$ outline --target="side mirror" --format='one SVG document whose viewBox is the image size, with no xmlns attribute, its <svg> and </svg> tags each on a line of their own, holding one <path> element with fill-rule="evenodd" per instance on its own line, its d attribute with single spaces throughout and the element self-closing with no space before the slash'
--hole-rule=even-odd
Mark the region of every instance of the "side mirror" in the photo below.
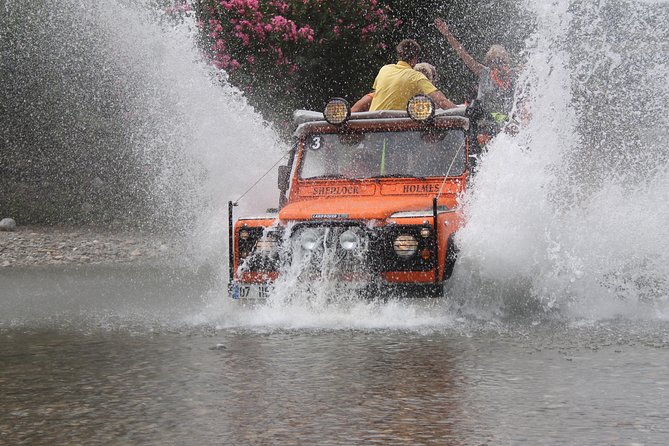
<svg viewBox="0 0 669 446">
<path fill-rule="evenodd" d="M 278 186 L 279 190 L 284 191 L 288 190 L 289 187 L 290 175 L 291 170 L 289 166 L 282 165 L 278 167 Z"/>
</svg>

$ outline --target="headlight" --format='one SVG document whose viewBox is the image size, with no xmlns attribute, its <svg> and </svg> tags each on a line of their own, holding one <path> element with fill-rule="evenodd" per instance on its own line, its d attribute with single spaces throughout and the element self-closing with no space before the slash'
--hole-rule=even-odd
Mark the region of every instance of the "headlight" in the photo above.
<svg viewBox="0 0 669 446">
<path fill-rule="evenodd" d="M 426 238 L 428 238 L 431 234 L 430 228 L 426 227 L 422 227 L 424 228 L 421 228 L 420 233 L 421 237 Z"/>
<path fill-rule="evenodd" d="M 407 112 L 411 118 L 417 121 L 422 122 L 430 120 L 435 115 L 435 105 L 430 97 L 420 94 L 410 99 L 407 106 Z"/>
<path fill-rule="evenodd" d="M 303 249 L 308 251 L 312 251 L 316 246 L 317 240 L 318 242 L 318 237 L 314 230 L 308 230 L 303 232 L 300 238 L 300 244 Z"/>
<path fill-rule="evenodd" d="M 344 123 L 350 116 L 350 106 L 348 102 L 344 99 L 340 98 L 334 98 L 329 100 L 325 107 L 324 114 L 325 120 L 329 123 L 335 125 L 339 125 Z"/>
<path fill-rule="evenodd" d="M 351 230 L 347 230 L 340 235 L 339 240 L 341 247 L 345 250 L 350 251 L 356 249 L 360 245 L 360 241 L 359 237 L 355 232 Z"/>
<path fill-rule="evenodd" d="M 239 238 L 242 240 L 246 240 L 248 239 L 250 234 L 248 233 L 250 232 L 245 229 L 243 229 L 239 231 Z"/>
<path fill-rule="evenodd" d="M 255 250 L 260 253 L 266 256 L 270 256 L 277 251 L 279 245 L 279 241 L 275 238 L 271 236 L 265 236 L 259 240 L 256 244 Z"/>
<path fill-rule="evenodd" d="M 416 254 L 418 247 L 418 242 L 414 236 L 410 235 L 400 235 L 393 241 L 393 247 L 395 252 L 399 257 L 404 258 L 408 258 Z"/>
</svg>

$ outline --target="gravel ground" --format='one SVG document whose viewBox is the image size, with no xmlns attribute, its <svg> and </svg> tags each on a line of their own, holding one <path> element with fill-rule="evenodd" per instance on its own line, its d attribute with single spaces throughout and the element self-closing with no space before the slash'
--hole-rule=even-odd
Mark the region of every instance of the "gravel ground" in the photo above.
<svg viewBox="0 0 669 446">
<path fill-rule="evenodd" d="M 168 261 L 183 253 L 183 242 L 168 235 L 163 236 L 132 233 L 116 232 L 91 228 L 63 228 L 19 227 L 14 231 L 8 232 L 0 231 L 0 268 L 19 267 L 44 265 L 85 264 L 102 264 L 155 263 Z"/>
</svg>

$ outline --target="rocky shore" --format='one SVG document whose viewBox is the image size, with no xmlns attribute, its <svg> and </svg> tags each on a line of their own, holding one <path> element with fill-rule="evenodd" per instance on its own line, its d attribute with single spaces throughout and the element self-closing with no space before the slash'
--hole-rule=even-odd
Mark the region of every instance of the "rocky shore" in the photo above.
<svg viewBox="0 0 669 446">
<path fill-rule="evenodd" d="M 12 231 L 0 231 L 0 269 L 4 268 L 49 265 L 84 264 L 115 264 L 167 262 L 183 252 L 183 241 L 168 235 L 142 234 L 126 232 L 115 232 L 93 228 L 19 227 Z"/>
</svg>

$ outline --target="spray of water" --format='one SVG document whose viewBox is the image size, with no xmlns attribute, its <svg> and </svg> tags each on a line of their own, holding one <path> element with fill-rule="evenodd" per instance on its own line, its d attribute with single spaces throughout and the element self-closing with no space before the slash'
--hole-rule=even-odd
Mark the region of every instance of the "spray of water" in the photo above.
<svg viewBox="0 0 669 446">
<path fill-rule="evenodd" d="M 194 251 L 204 259 L 222 259 L 225 219 L 218 215 L 228 200 L 237 198 L 283 154 L 283 147 L 272 130 L 247 103 L 242 94 L 226 82 L 226 74 L 213 69 L 203 58 L 197 46 L 198 36 L 194 13 L 186 11 L 181 15 L 172 15 L 149 0 L 84 3 L 72 0 L 41 0 L 31 3 L 13 1 L 3 2 L 1 17 L 12 26 L 3 35 L 14 40 L 3 46 L 3 71 L 20 78 L 9 78 L 19 91 L 13 99 L 35 125 L 28 134 L 33 140 L 20 135 L 23 122 L 12 122 L 7 124 L 18 149 L 30 154 L 48 147 L 47 156 L 59 157 L 63 154 L 50 148 L 54 145 L 69 154 L 73 145 L 83 153 L 100 153 L 97 164 L 83 165 L 75 158 L 60 173 L 64 177 L 83 172 L 97 178 L 91 186 L 113 194 L 123 190 L 115 209 L 106 210 L 110 215 L 126 212 L 128 202 L 137 201 L 143 212 L 169 229 L 198 231 Z M 268 207 L 276 205 L 275 187 L 269 182 L 256 190 L 269 192 L 248 195 L 240 210 L 248 211 L 247 203 Z M 34 143 L 20 145 L 25 139 Z"/>
<path fill-rule="evenodd" d="M 528 56 L 523 83 L 530 88 L 532 121 L 515 138 L 503 134 L 491 144 L 471 194 L 464 200 L 469 222 L 459 235 L 462 258 L 455 272 L 453 294 L 466 296 L 467 305 L 474 311 L 505 312 L 519 307 L 539 311 L 561 310 L 562 315 L 599 318 L 621 315 L 628 317 L 666 317 L 669 298 L 669 204 L 669 168 L 665 137 L 667 132 L 666 103 L 668 98 L 666 57 L 669 17 L 667 3 L 645 4 L 630 1 L 580 2 L 561 1 L 545 5 L 539 2 L 529 5 L 536 13 L 537 31 L 528 44 Z"/>
<path fill-rule="evenodd" d="M 285 149 L 271 128 L 247 103 L 241 93 L 227 83 L 225 73 L 213 70 L 203 59 L 197 47 L 197 30 L 193 15 L 182 16 L 179 24 L 146 7 L 125 8 L 114 2 L 99 6 L 100 19 L 111 29 L 120 23 L 125 25 L 110 37 L 118 51 L 115 55 L 127 65 L 134 76 L 142 80 L 142 87 L 133 101 L 138 115 L 142 117 L 141 146 L 145 153 L 154 153 L 161 171 L 157 177 L 155 194 L 165 200 L 160 207 L 165 210 L 173 209 L 171 201 L 175 196 L 185 201 L 190 214 L 199 216 L 195 226 L 193 254 L 198 262 L 221 263 L 224 256 L 227 227 L 227 200 L 236 200 L 285 153 Z M 273 178 L 268 177 L 239 204 L 238 212 L 245 213 L 276 206 L 277 199 Z M 180 190 L 173 194 L 175 180 Z"/>
</svg>

